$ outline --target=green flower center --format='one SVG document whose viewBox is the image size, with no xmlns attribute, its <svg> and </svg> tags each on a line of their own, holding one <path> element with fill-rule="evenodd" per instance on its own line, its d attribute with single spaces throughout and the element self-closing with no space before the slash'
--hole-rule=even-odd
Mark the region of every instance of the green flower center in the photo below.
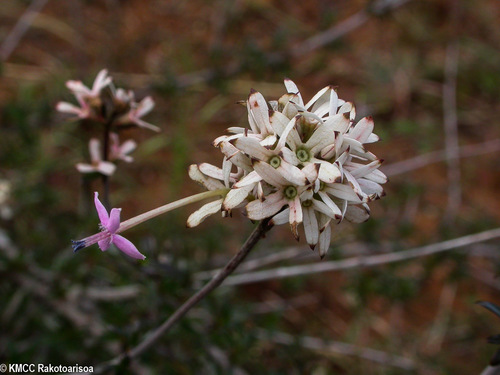
<svg viewBox="0 0 500 375">
<path fill-rule="evenodd" d="M 296 187 L 292 186 L 287 186 L 284 190 L 284 196 L 288 199 L 294 199 L 297 195 L 297 191 Z"/>
<path fill-rule="evenodd" d="M 302 206 L 305 207 L 311 207 L 312 205 L 312 200 L 307 200 L 303 202 L 302 201 Z"/>
<path fill-rule="evenodd" d="M 310 160 L 311 156 L 309 151 L 305 149 L 299 149 L 296 151 L 296 155 L 298 159 L 302 162 L 306 162 Z"/>
<path fill-rule="evenodd" d="M 274 156 L 270 158 L 269 163 L 272 167 L 276 169 L 277 168 L 281 165 L 281 158 L 278 156 Z"/>
</svg>

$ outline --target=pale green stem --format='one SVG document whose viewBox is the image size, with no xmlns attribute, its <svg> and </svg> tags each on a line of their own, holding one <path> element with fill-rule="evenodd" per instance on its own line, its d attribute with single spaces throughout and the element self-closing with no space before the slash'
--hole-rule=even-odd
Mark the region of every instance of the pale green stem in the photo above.
<svg viewBox="0 0 500 375">
<path fill-rule="evenodd" d="M 73 243 L 72 248 L 76 251 L 94 244 L 109 237 L 110 235 L 123 232 L 139 224 L 165 213 L 188 204 L 194 203 L 205 199 L 217 196 L 225 196 L 230 189 L 229 188 L 225 188 L 211 191 L 208 191 L 190 196 L 167 204 L 122 222 L 116 232 L 112 233 L 106 230 L 88 237 L 79 241 L 72 241 Z"/>
<path fill-rule="evenodd" d="M 125 230 L 129 229 L 134 226 L 160 215 L 173 210 L 181 207 L 185 205 L 193 203 L 209 198 L 216 196 L 225 196 L 230 189 L 219 189 L 217 190 L 209 191 L 197 194 L 172 202 L 139 215 L 125 221 L 121 223 L 116 233 L 124 232 Z"/>
</svg>

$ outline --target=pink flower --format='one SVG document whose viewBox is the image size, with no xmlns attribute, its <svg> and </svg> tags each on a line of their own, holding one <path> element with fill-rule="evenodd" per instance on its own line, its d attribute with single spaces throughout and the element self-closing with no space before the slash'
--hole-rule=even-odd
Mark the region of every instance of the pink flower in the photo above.
<svg viewBox="0 0 500 375">
<path fill-rule="evenodd" d="M 154 125 L 142 120 L 141 118 L 150 112 L 153 108 L 155 104 L 153 99 L 149 96 L 145 98 L 138 103 L 134 101 L 134 97 L 132 91 L 127 94 L 122 90 L 120 95 L 122 99 L 128 100 L 130 106 L 130 110 L 118 119 L 117 124 L 121 124 L 125 125 L 132 124 L 158 132 L 161 129 Z"/>
<path fill-rule="evenodd" d="M 103 233 L 108 234 L 102 240 L 97 241 L 99 246 L 102 251 L 107 251 L 111 244 L 114 244 L 116 247 L 127 255 L 133 258 L 142 260 L 146 258 L 143 254 L 140 253 L 134 244 L 117 233 L 119 231 L 120 223 L 120 218 L 121 208 L 112 208 L 109 215 L 106 209 L 98 198 L 98 194 L 96 191 L 94 200 L 96 208 L 100 221 L 100 225 L 103 229 Z"/>
<path fill-rule="evenodd" d="M 102 160 L 100 143 L 98 139 L 92 138 L 89 142 L 89 151 L 91 162 L 91 164 L 81 163 L 77 163 L 76 166 L 77 170 L 81 173 L 90 173 L 97 172 L 109 176 L 113 174 L 116 168 L 114 164 L 108 161 L 104 161 Z"/>
<path fill-rule="evenodd" d="M 132 140 L 128 140 L 120 144 L 119 138 L 118 134 L 114 133 L 110 133 L 110 160 L 122 160 L 128 163 L 133 162 L 134 158 L 128 155 L 128 154 L 134 151 L 137 146 L 136 142 Z"/>
<path fill-rule="evenodd" d="M 107 70 L 101 70 L 98 74 L 93 84 L 91 89 L 86 86 L 80 81 L 71 80 L 66 82 L 66 86 L 73 94 L 78 101 L 79 107 L 67 102 L 59 102 L 56 107 L 57 111 L 65 113 L 76 114 L 80 119 L 91 118 L 98 116 L 95 112 L 94 106 L 99 103 L 100 106 L 100 95 L 102 90 L 111 83 L 111 78 L 107 74 Z"/>
</svg>

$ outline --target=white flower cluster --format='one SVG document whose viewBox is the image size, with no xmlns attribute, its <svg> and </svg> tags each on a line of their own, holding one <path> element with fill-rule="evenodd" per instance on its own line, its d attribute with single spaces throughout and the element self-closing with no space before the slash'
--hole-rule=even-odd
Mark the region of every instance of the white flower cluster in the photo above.
<svg viewBox="0 0 500 375">
<path fill-rule="evenodd" d="M 189 176 L 210 190 L 230 189 L 225 197 L 207 204 L 191 215 L 188 220 L 188 226 L 196 226 L 208 216 L 221 211 L 226 215 L 233 209 L 244 207 L 246 216 L 254 221 L 272 217 L 271 222 L 276 225 L 289 223 L 294 237 L 299 239 L 298 224 L 303 223 L 306 241 L 313 250 L 317 248 L 320 256 L 324 257 L 330 245 L 331 233 L 331 223 L 339 223 L 344 219 L 353 222 L 362 222 L 368 219 L 370 212 L 367 203 L 384 195 L 382 186 L 388 179 L 378 169 L 382 161 L 365 149 L 364 144 L 376 142 L 379 138 L 373 132 L 374 125 L 372 117 L 366 117 L 355 123 L 356 114 L 354 105 L 339 98 L 334 88 L 329 86 L 320 91 L 305 105 L 296 84 L 288 79 L 284 81 L 287 92 L 277 101 L 266 102 L 262 94 L 252 90 L 246 103 L 250 128 L 233 127 L 228 129 L 229 135 L 219 137 L 213 143 L 224 155 L 222 169 L 206 163 L 190 166 Z"/>
</svg>

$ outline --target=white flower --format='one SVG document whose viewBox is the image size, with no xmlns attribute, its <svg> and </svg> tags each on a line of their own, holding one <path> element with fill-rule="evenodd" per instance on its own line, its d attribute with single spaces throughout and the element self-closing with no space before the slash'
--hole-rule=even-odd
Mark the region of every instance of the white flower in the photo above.
<svg viewBox="0 0 500 375">
<path fill-rule="evenodd" d="M 228 129 L 229 135 L 218 137 L 213 143 L 224 155 L 223 169 L 203 164 L 191 170 L 189 175 L 210 190 L 222 188 L 230 189 L 224 198 L 204 206 L 196 217 L 205 217 L 220 210 L 227 213 L 236 208 L 244 206 L 246 215 L 253 220 L 272 218 L 271 223 L 278 225 L 289 223 L 294 237 L 299 239 L 298 226 L 303 223 L 307 243 L 313 249 L 317 248 L 322 258 L 329 248 L 331 237 L 331 223 L 340 223 L 344 218 L 355 223 L 367 220 L 370 212 L 367 203 L 384 195 L 382 184 L 388 180 L 378 169 L 382 161 L 366 149 L 364 145 L 379 140 L 373 132 L 373 118 L 366 117 L 354 124 L 356 114 L 354 105 L 339 98 L 335 89 L 331 86 L 324 87 L 306 105 L 295 83 L 288 79 L 284 81 L 287 93 L 276 101 L 267 102 L 261 94 L 252 90 L 246 102 L 250 129 L 234 127 Z M 236 167 L 237 173 L 231 174 L 232 167 Z M 199 220 L 190 220 L 197 225 Z"/>
</svg>

